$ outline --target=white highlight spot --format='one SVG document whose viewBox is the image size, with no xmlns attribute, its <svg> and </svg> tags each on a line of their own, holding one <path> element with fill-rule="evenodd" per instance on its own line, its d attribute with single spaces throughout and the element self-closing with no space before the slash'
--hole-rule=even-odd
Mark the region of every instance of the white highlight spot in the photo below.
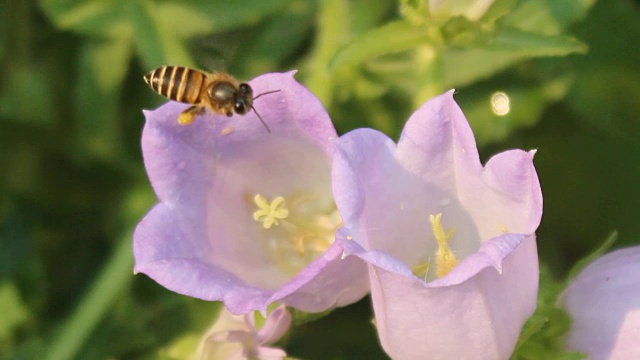
<svg viewBox="0 0 640 360">
<path fill-rule="evenodd" d="M 501 116 L 507 115 L 510 111 L 510 98 L 506 93 L 502 92 L 495 92 L 491 97 L 491 104 L 492 110 L 496 115 Z"/>
</svg>

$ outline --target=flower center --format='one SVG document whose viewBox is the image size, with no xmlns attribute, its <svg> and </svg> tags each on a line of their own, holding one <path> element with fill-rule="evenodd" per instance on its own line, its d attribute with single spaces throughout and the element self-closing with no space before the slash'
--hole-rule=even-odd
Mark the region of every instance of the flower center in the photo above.
<svg viewBox="0 0 640 360">
<path fill-rule="evenodd" d="M 278 220 L 287 218 L 289 214 L 289 210 L 286 208 L 285 199 L 281 196 L 276 197 L 270 204 L 263 195 L 257 194 L 254 198 L 254 203 L 258 206 L 258 210 L 253 213 L 254 220 L 261 222 L 264 229 L 270 229 L 274 224 L 279 225 Z"/>
<path fill-rule="evenodd" d="M 335 239 L 335 231 L 341 226 L 342 222 L 334 203 L 324 204 L 311 194 L 294 194 L 287 196 L 278 196 L 269 202 L 262 194 L 256 194 L 253 199 L 257 209 L 253 214 L 253 219 L 261 223 L 263 231 L 268 231 L 269 247 L 270 254 L 280 268 L 290 275 L 294 275 L 317 257 L 326 251 Z"/>
<path fill-rule="evenodd" d="M 440 278 L 448 274 L 459 262 L 459 261 L 449 247 L 449 242 L 455 232 L 455 229 L 451 229 L 446 233 L 441 222 L 442 213 L 429 216 L 432 227 L 432 232 L 438 245 L 438 249 L 435 253 L 436 277 Z M 430 259 L 413 267 L 412 268 L 413 273 L 417 276 L 425 279 L 426 281 L 431 262 Z"/>
</svg>

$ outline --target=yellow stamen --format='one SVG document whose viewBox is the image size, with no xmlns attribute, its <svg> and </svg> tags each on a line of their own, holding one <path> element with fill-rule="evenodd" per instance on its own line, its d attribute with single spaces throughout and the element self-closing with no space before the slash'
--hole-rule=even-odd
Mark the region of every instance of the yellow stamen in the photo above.
<svg viewBox="0 0 640 360">
<path fill-rule="evenodd" d="M 327 250 L 335 240 L 335 233 L 342 223 L 341 219 L 333 202 L 320 201 L 313 193 L 294 193 L 275 197 L 271 202 L 260 194 L 245 196 L 248 201 L 253 198 L 252 205 L 254 206 L 253 219 L 261 223 L 262 227 L 267 231 L 263 233 L 264 239 L 276 264 L 287 273 L 296 274 L 305 266 Z M 280 225 L 276 227 L 272 225 Z"/>
<path fill-rule="evenodd" d="M 270 204 L 264 196 L 258 194 L 254 197 L 254 201 L 258 208 L 253 214 L 253 219 L 261 223 L 265 229 L 269 229 L 274 225 L 279 225 L 279 220 L 286 219 L 289 215 L 289 210 L 286 208 L 285 199 L 281 196 L 276 197 Z"/>
<path fill-rule="evenodd" d="M 436 252 L 436 276 L 439 278 L 444 276 L 450 272 L 458 263 L 459 261 L 450 249 L 448 243 L 456 230 L 452 229 L 445 233 L 444 229 L 441 222 L 441 213 L 434 215 L 430 215 L 430 221 L 432 225 L 432 231 L 436 240 L 438 245 L 438 249 Z"/>
<path fill-rule="evenodd" d="M 426 281 L 429 272 L 430 266 L 431 265 L 430 260 L 427 261 L 414 266 L 411 268 L 412 272 L 415 276 L 423 279 Z"/>
</svg>

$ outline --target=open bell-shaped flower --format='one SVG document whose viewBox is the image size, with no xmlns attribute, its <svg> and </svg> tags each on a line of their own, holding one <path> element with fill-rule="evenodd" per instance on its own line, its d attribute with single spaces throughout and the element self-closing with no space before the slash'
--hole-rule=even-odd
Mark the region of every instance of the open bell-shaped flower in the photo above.
<svg viewBox="0 0 640 360">
<path fill-rule="evenodd" d="M 494 156 L 482 167 L 471 129 L 450 91 L 427 102 L 409 118 L 397 145 L 382 133 L 367 129 L 356 130 L 339 138 L 333 168 L 333 188 L 337 206 L 343 218 L 344 226 L 339 232 L 338 242 L 344 244 L 346 254 L 357 256 L 368 263 L 372 298 L 378 332 L 383 348 L 393 359 L 507 359 L 513 351 L 523 324 L 535 309 L 538 286 L 538 259 L 534 233 L 540 222 L 542 211 L 542 195 L 533 162 L 534 151 L 510 150 Z"/>
<path fill-rule="evenodd" d="M 295 80 L 292 72 L 263 75 L 250 82 L 256 97 L 253 106 L 272 130 L 266 131 L 254 110 L 243 116 L 203 115 L 187 126 L 179 125 L 177 119 L 187 105 L 170 102 L 153 111 L 145 111 L 146 122 L 142 138 L 144 161 L 151 183 L 160 201 L 138 225 L 134 235 L 135 273 L 144 273 L 170 290 L 201 299 L 223 301 L 231 313 L 243 314 L 253 310 L 265 311 L 270 302 L 279 301 L 304 311 L 315 312 L 355 302 L 367 293 L 366 266 L 356 259 L 342 259 L 343 248 L 333 240 L 341 222 L 331 192 L 331 165 L 336 133 L 324 108 L 312 94 Z"/>
</svg>

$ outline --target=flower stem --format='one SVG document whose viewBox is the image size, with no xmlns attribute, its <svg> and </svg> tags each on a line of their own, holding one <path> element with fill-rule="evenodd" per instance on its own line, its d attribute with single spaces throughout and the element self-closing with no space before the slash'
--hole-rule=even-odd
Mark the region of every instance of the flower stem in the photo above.
<svg viewBox="0 0 640 360">
<path fill-rule="evenodd" d="M 415 57 L 415 62 L 417 69 L 416 77 L 421 85 L 415 95 L 414 100 L 414 106 L 419 107 L 426 101 L 431 98 L 442 93 L 445 89 L 442 89 L 442 67 L 440 50 L 437 46 L 425 45 L 416 48 Z"/>
<path fill-rule="evenodd" d="M 319 18 L 317 28 L 316 44 L 311 56 L 310 67 L 311 69 L 310 76 L 305 83 L 327 108 L 331 105 L 333 89 L 332 75 L 328 69 L 328 65 L 331 59 L 335 54 L 337 50 L 347 39 L 349 32 L 348 3 L 344 0 L 329 0 L 318 2 L 319 10 Z"/>
<path fill-rule="evenodd" d="M 85 342 L 110 308 L 114 301 L 129 284 L 132 280 L 133 257 L 131 247 L 131 231 L 126 231 L 118 240 L 116 248 L 94 283 L 84 296 L 79 305 L 63 325 L 49 346 L 46 359 L 51 360 L 62 360 L 74 358 Z"/>
</svg>

